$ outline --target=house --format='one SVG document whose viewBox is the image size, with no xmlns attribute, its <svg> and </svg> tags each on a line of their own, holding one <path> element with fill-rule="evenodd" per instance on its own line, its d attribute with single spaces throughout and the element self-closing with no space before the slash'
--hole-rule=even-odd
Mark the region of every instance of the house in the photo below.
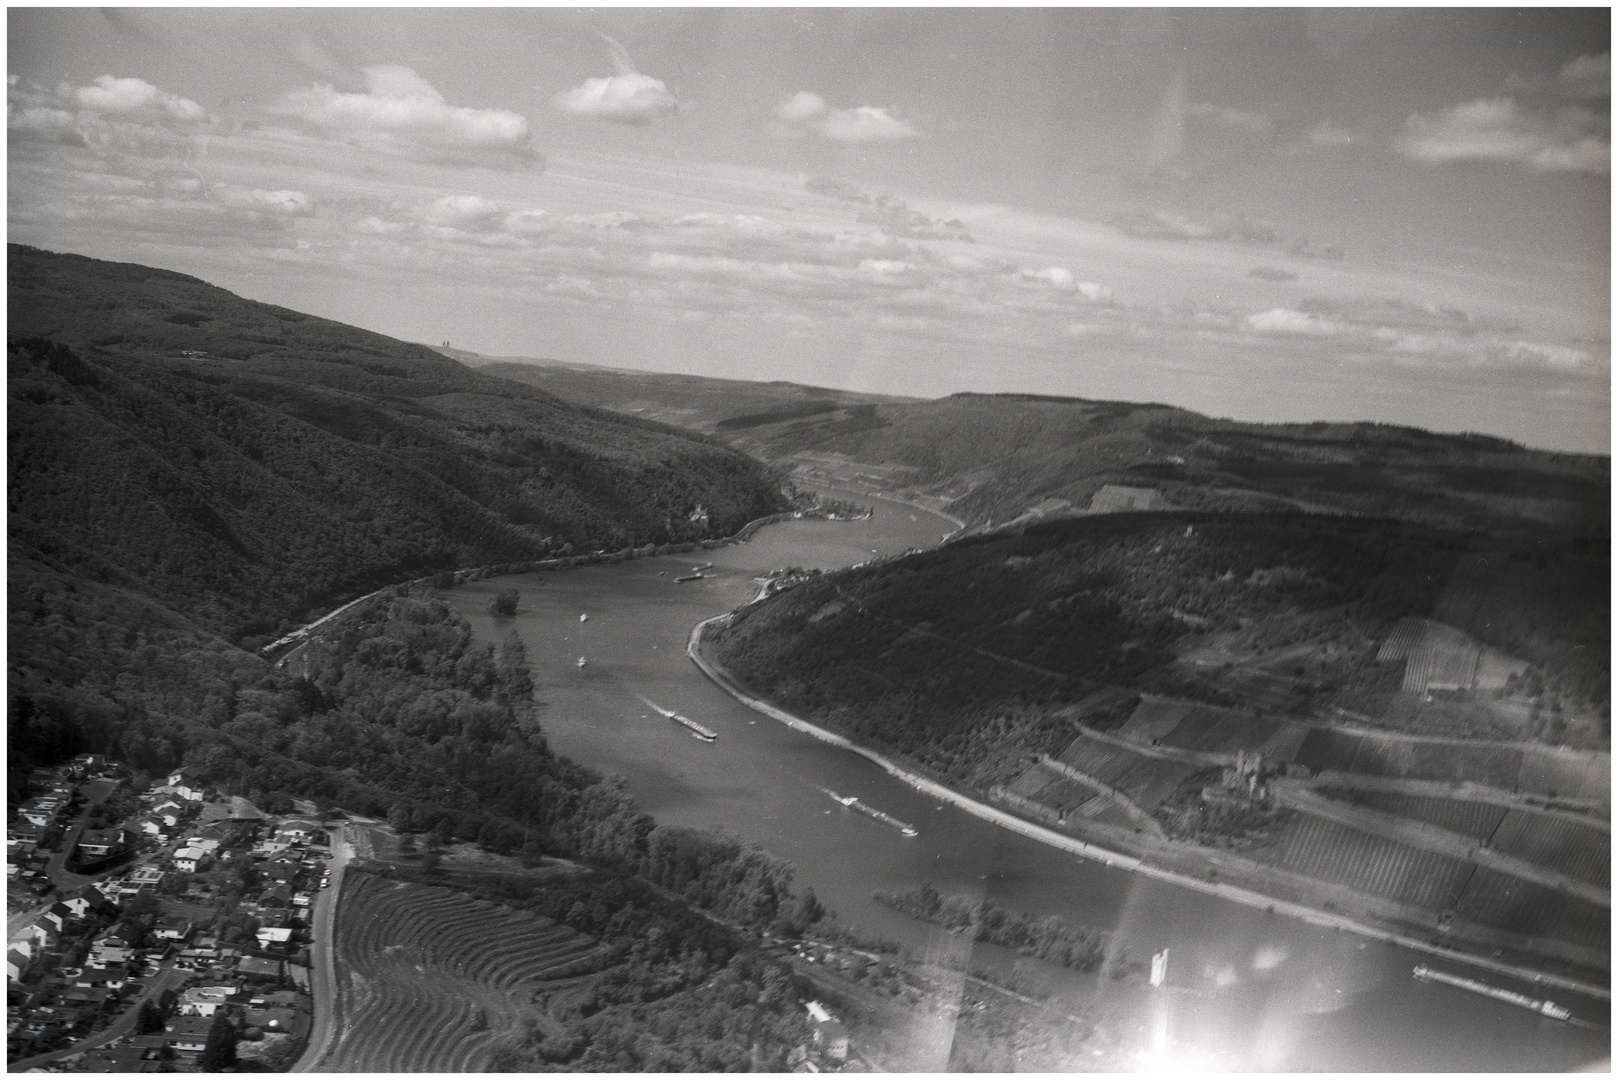
<svg viewBox="0 0 1618 1080">
<path fill-rule="evenodd" d="M 255 932 L 261 947 L 267 948 L 273 945 L 285 946 L 289 943 L 294 931 L 291 927 L 261 927 Z"/>
<path fill-rule="evenodd" d="M 67 924 L 75 918 L 72 911 L 63 902 L 57 902 L 40 915 L 39 920 L 59 935 L 64 930 Z"/>
<path fill-rule="evenodd" d="M 8 846 L 21 847 L 25 845 L 33 847 L 43 846 L 48 832 L 48 827 L 44 824 L 35 824 L 31 822 L 20 822 L 9 827 L 8 832 Z"/>
<path fill-rule="evenodd" d="M 119 908 L 110 895 L 104 892 L 92 883 L 81 887 L 65 895 L 61 901 L 80 918 L 94 917 L 113 918 L 119 914 Z"/>
<path fill-rule="evenodd" d="M 144 938 L 144 934 L 139 925 L 129 919 L 122 919 L 115 924 L 100 938 L 98 943 L 117 948 L 135 948 Z"/>
<path fill-rule="evenodd" d="M 227 1004 L 236 991 L 235 986 L 200 986 L 185 990 L 181 996 L 179 1003 L 180 1016 L 189 1016 L 212 1017 L 222 1007 Z"/>
<path fill-rule="evenodd" d="M 128 875 L 128 883 L 138 889 L 159 886 L 163 882 L 164 872 L 154 867 L 143 866 L 136 869 Z"/>
<path fill-rule="evenodd" d="M 154 814 L 148 814 L 136 820 L 133 829 L 143 835 L 150 836 L 160 839 L 164 839 L 166 835 L 165 830 L 170 826 Z"/>
<path fill-rule="evenodd" d="M 308 819 L 289 819 L 276 828 L 277 839 L 293 842 L 307 842 L 315 837 L 324 835 L 326 829 L 322 823 Z"/>
<path fill-rule="evenodd" d="M 202 801 L 205 791 L 204 780 L 199 772 L 190 768 L 183 768 L 169 775 L 169 786 L 175 794 L 188 801 Z"/>
<path fill-rule="evenodd" d="M 165 1023 L 165 1031 L 169 1036 L 168 1043 L 174 1049 L 180 1051 L 199 1052 L 205 1049 L 209 1032 L 213 1024 L 211 1019 L 198 1016 L 178 1016 Z"/>
<path fill-rule="evenodd" d="M 85 1053 L 79 1064 L 80 1071 L 103 1073 L 156 1073 L 164 1070 L 160 1051 L 130 1046 L 115 1046 L 95 1049 Z"/>
<path fill-rule="evenodd" d="M 126 985 L 131 975 L 127 964 L 107 964 L 103 967 L 92 967 L 84 969 L 74 979 L 74 986 L 120 990 Z"/>
<path fill-rule="evenodd" d="M 191 933 L 193 929 L 192 921 L 182 916 L 175 915 L 161 918 L 153 926 L 151 934 L 155 937 L 171 941 L 184 941 Z"/>
<path fill-rule="evenodd" d="M 174 852 L 173 863 L 176 869 L 185 873 L 194 873 L 206 866 L 210 857 L 208 853 L 199 849 L 190 847 L 184 847 Z"/>
<path fill-rule="evenodd" d="M 294 894 L 292 901 L 295 906 L 306 908 L 310 907 L 312 903 L 312 895 L 308 892 L 301 891 Z"/>
<path fill-rule="evenodd" d="M 126 849 L 128 835 L 122 827 L 104 830 L 86 830 L 81 833 L 75 849 L 76 856 L 81 860 L 92 860 L 104 858 Z"/>
<path fill-rule="evenodd" d="M 8 979 L 13 982 L 20 981 L 23 975 L 31 964 L 32 958 L 30 954 L 12 946 L 8 950 L 6 959 Z"/>
<path fill-rule="evenodd" d="M 35 921 L 27 924 L 9 935 L 9 942 L 13 947 L 20 941 L 29 941 L 35 951 L 39 951 L 50 944 L 57 935 L 48 925 Z"/>
<path fill-rule="evenodd" d="M 813 1045 L 818 1054 L 823 1058 L 839 1062 L 846 1060 L 849 1047 L 849 1037 L 844 1026 L 817 1001 L 810 1001 L 805 1007 L 814 1026 L 813 1033 Z"/>
<path fill-rule="evenodd" d="M 253 978 L 261 978 L 280 979 L 284 967 L 281 961 L 255 957 L 242 957 L 238 963 L 236 969 L 238 975 Z"/>
<path fill-rule="evenodd" d="M 268 861 L 259 867 L 261 875 L 282 885 L 290 885 L 297 876 L 299 869 L 297 860 L 288 860 L 284 857 Z"/>
<path fill-rule="evenodd" d="M 260 907 L 287 908 L 291 903 L 291 890 L 283 885 L 277 885 L 266 890 L 262 895 L 259 901 Z"/>
<path fill-rule="evenodd" d="M 93 966 L 100 966 L 104 967 L 116 964 L 127 964 L 134 958 L 135 950 L 126 946 L 118 946 L 107 944 L 97 944 L 91 948 L 88 958 L 89 963 Z"/>
<path fill-rule="evenodd" d="M 33 826 L 44 827 L 50 825 L 56 818 L 56 809 L 42 806 L 37 802 L 19 807 L 18 816 Z"/>
</svg>

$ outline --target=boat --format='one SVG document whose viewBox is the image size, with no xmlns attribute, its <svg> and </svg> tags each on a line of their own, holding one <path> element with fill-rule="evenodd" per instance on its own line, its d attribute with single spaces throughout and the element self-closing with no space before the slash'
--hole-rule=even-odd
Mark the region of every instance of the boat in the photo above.
<svg viewBox="0 0 1618 1080">
<path fill-rule="evenodd" d="M 855 796 L 841 796 L 829 789 L 821 789 L 832 799 L 845 807 L 859 811 L 874 819 L 897 829 L 906 837 L 913 837 L 919 834 L 915 827 L 869 805 L 864 803 Z"/>
<path fill-rule="evenodd" d="M 582 624 L 588 621 L 588 614 L 581 614 L 578 621 Z"/>
<path fill-rule="evenodd" d="M 665 709 L 646 699 L 641 698 L 657 712 L 689 729 L 695 738 L 708 742 L 716 741 L 718 733 L 683 715 L 673 710 Z"/>
<path fill-rule="evenodd" d="M 678 576 L 673 580 L 677 583 L 681 583 L 698 580 L 705 580 L 705 576 L 701 572 L 696 572 L 688 575 Z"/>
<path fill-rule="evenodd" d="M 1557 1020 L 1566 1021 L 1573 1016 L 1570 1010 L 1548 999 L 1543 1000 L 1531 998 L 1526 995 L 1484 983 L 1480 981 L 1454 975 L 1418 964 L 1413 970 L 1413 977 L 1422 982 L 1439 982 L 1525 1008 Z"/>
<path fill-rule="evenodd" d="M 585 657 L 582 656 L 577 659 L 576 666 L 580 668 L 584 668 L 587 664 L 587 661 Z"/>
</svg>

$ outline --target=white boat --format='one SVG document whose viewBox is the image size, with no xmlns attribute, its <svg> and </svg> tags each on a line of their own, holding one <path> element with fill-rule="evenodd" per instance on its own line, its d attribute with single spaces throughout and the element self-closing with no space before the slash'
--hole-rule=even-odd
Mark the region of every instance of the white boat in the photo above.
<svg viewBox="0 0 1618 1080">
<path fill-rule="evenodd" d="M 681 714 L 676 711 L 663 708 L 643 697 L 642 700 L 660 714 L 680 724 L 690 730 L 693 736 L 707 742 L 716 741 L 718 733 Z"/>
<path fill-rule="evenodd" d="M 580 656 L 576 662 L 576 666 L 580 668 L 584 668 L 587 664 L 586 657 Z"/>
<path fill-rule="evenodd" d="M 579 618 L 579 623 L 584 623 L 588 621 L 588 614 L 581 614 Z"/>
</svg>

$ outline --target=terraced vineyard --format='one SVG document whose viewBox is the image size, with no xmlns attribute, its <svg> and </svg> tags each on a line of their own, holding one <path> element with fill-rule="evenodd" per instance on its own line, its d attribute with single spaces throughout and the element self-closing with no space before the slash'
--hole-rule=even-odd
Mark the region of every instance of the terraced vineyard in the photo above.
<svg viewBox="0 0 1618 1080">
<path fill-rule="evenodd" d="M 1293 824 L 1274 848 L 1273 861 L 1287 868 L 1360 891 L 1436 910 L 1449 906 L 1465 884 L 1473 868 L 1469 863 L 1388 840 L 1328 821 L 1305 815 Z"/>
<path fill-rule="evenodd" d="M 565 991 L 587 979 L 597 947 L 594 940 L 541 917 L 476 900 L 448 889 L 393 881 L 350 870 L 336 920 L 339 1037 L 317 1070 L 366 1073 L 487 1071 L 502 1046 L 517 1046 L 531 1020 L 543 1021 L 537 995 Z"/>
</svg>

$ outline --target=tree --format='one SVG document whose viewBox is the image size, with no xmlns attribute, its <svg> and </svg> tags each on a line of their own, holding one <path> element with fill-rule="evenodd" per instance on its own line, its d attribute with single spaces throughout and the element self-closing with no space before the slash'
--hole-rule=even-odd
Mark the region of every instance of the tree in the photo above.
<svg viewBox="0 0 1618 1080">
<path fill-rule="evenodd" d="M 498 592 L 489 605 L 491 613 L 497 616 L 511 616 L 516 613 L 520 597 L 518 590 L 514 589 L 505 589 Z"/>
<path fill-rule="evenodd" d="M 165 1016 L 164 1011 L 158 1003 L 148 999 L 141 1005 L 137 1020 L 137 1030 L 140 1035 L 150 1034 L 162 1030 L 164 1026 Z"/>
<path fill-rule="evenodd" d="M 215 1017 L 199 1062 L 203 1072 L 218 1072 L 235 1066 L 237 1035 L 235 1026 L 220 1012 Z"/>
<path fill-rule="evenodd" d="M 498 652 L 496 667 L 500 688 L 512 702 L 526 702 L 531 700 L 534 688 L 523 642 L 514 628 L 504 638 Z"/>
</svg>

